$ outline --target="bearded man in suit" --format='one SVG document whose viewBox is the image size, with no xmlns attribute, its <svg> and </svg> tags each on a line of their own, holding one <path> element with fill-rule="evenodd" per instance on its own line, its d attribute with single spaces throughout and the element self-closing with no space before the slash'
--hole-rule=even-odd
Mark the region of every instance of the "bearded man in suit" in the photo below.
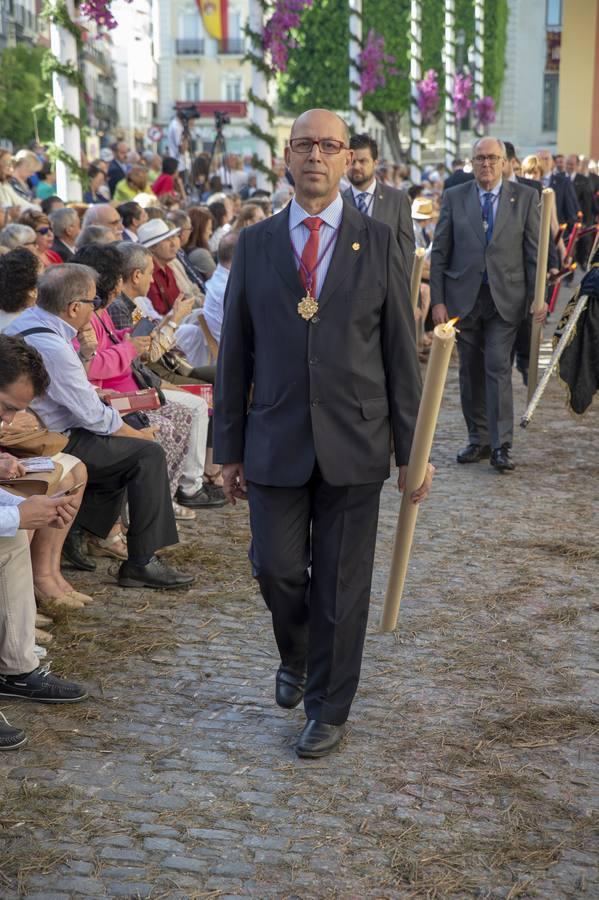
<svg viewBox="0 0 599 900">
<path fill-rule="evenodd" d="M 296 186 L 296 196 L 281 213 L 241 231 L 228 283 L 216 379 L 214 434 L 214 459 L 223 464 L 224 491 L 231 502 L 248 498 L 252 533 L 251 561 L 271 616 L 281 661 L 276 680 L 276 702 L 291 709 L 304 699 L 307 721 L 295 748 L 300 757 L 323 757 L 339 744 L 357 687 L 368 613 L 380 490 L 389 473 L 390 441 L 393 434 L 400 490 L 404 484 L 421 391 L 408 279 L 400 249 L 389 226 L 361 214 L 341 197 L 338 183 L 352 161 L 348 129 L 340 116 L 317 108 L 301 115 L 294 123 L 284 158 Z M 429 466 L 424 483 L 411 497 L 416 503 L 429 492 L 433 469 Z"/>
<path fill-rule="evenodd" d="M 533 304 L 539 224 L 538 195 L 534 188 L 502 178 L 506 155 L 504 143 L 490 136 L 476 142 L 473 149 L 474 180 L 450 189 L 444 193 L 431 256 L 430 285 L 433 322 L 438 324 L 456 316 L 460 317 L 458 341 L 462 409 L 468 430 L 468 444 L 457 456 L 458 463 L 473 463 L 489 456 L 492 465 L 501 472 L 513 470 L 515 466 L 509 456 L 513 435 L 513 406 L 511 372 L 511 351 L 519 326 Z M 545 321 L 546 308 L 537 315 L 539 321 Z"/>
<path fill-rule="evenodd" d="M 411 275 L 415 245 L 410 202 L 407 192 L 401 191 L 376 180 L 375 173 L 378 156 L 377 142 L 367 134 L 358 134 L 351 137 L 349 145 L 353 153 L 352 162 L 347 171 L 347 177 L 351 183 L 349 188 L 343 194 L 344 199 L 353 205 L 362 213 L 390 226 L 399 244 L 404 262 L 405 271 Z"/>
</svg>

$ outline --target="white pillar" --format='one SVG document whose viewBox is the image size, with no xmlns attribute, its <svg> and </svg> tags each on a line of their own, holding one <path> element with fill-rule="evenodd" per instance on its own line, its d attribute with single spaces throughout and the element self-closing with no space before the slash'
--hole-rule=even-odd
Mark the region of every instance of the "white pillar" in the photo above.
<svg viewBox="0 0 599 900">
<path fill-rule="evenodd" d="M 422 80 L 422 32 L 421 28 L 422 16 L 421 0 L 411 0 L 410 19 L 410 80 L 411 84 L 410 117 L 410 179 L 413 184 L 419 184 L 422 179 L 421 162 L 422 140 L 422 118 L 418 103 L 418 94 L 417 83 Z"/>
<path fill-rule="evenodd" d="M 356 130 L 360 127 L 362 120 L 362 99 L 359 88 L 360 82 L 359 57 L 362 50 L 363 33 L 362 28 L 362 0 L 349 0 L 349 117 L 351 127 Z"/>
<path fill-rule="evenodd" d="M 474 24 L 475 28 L 474 43 L 473 88 L 474 100 L 478 101 L 482 99 L 484 95 L 484 0 L 474 0 Z"/>
<path fill-rule="evenodd" d="M 251 91 L 259 100 L 268 101 L 268 83 L 265 73 L 253 65 L 251 79 Z M 264 133 L 269 133 L 270 125 L 268 111 L 257 103 L 251 101 L 248 111 L 249 119 Z M 263 29 L 263 8 L 258 0 L 250 0 L 249 11 L 249 25 L 252 32 L 261 34 Z M 258 147 L 257 156 L 265 166 L 272 169 L 272 155 L 270 146 L 264 141 L 258 139 Z M 272 191 L 272 184 L 263 172 L 257 171 L 257 187 L 263 190 Z"/>
<path fill-rule="evenodd" d="M 456 118 L 453 105 L 453 94 L 455 82 L 455 0 L 445 0 L 444 37 L 445 96 L 445 163 L 447 170 L 451 172 L 451 163 L 458 156 Z"/>
<path fill-rule="evenodd" d="M 65 29 L 59 27 L 52 23 L 50 29 L 51 50 L 61 63 L 69 64 L 78 67 L 76 39 Z M 63 76 L 53 74 L 53 95 L 57 108 L 78 117 L 80 113 L 78 87 L 73 85 Z M 56 193 L 65 201 L 82 201 L 82 185 L 63 161 L 56 160 Z M 73 125 L 65 125 L 60 117 L 56 117 L 54 125 L 55 131 L 55 143 L 79 163 L 81 159 L 80 129 Z M 69 15 L 74 18 L 74 0 L 65 0 Z M 53 8 L 58 5 L 56 0 L 52 0 Z"/>
</svg>

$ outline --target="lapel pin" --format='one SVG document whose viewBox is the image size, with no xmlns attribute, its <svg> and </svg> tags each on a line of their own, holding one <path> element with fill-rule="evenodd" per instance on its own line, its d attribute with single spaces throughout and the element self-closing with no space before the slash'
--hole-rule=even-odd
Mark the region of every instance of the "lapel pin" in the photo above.
<svg viewBox="0 0 599 900">
<path fill-rule="evenodd" d="M 378 196 L 379 197 L 377 198 L 382 200 L 383 198 L 383 194 L 379 194 Z"/>
<path fill-rule="evenodd" d="M 360 243 L 356 242 L 355 241 L 352 245 L 352 249 L 357 252 L 360 248 Z"/>
<path fill-rule="evenodd" d="M 510 200 L 511 203 L 514 203 L 515 202 L 515 198 L 513 197 L 511 197 Z"/>
</svg>

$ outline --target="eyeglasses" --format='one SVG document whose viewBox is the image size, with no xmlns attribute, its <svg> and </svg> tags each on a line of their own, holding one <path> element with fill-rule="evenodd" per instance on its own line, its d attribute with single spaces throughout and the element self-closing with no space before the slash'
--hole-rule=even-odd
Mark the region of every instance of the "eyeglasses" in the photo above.
<svg viewBox="0 0 599 900">
<path fill-rule="evenodd" d="M 43 226 L 37 229 L 36 228 L 36 233 L 42 235 L 46 235 L 52 231 L 52 228 L 49 226 Z"/>
<path fill-rule="evenodd" d="M 107 222 L 107 227 L 109 227 L 118 226 L 122 224 L 122 219 L 117 219 L 119 220 L 114 220 L 108 223 Z"/>
<path fill-rule="evenodd" d="M 76 298 L 69 302 L 72 304 L 76 303 L 80 303 L 94 306 L 96 309 L 102 305 L 102 299 L 96 296 L 95 298 L 91 300 L 86 298 Z"/>
<path fill-rule="evenodd" d="M 474 163 L 481 164 L 488 162 L 493 165 L 497 164 L 503 158 L 496 155 L 478 155 L 472 158 Z"/>
<path fill-rule="evenodd" d="M 317 145 L 322 153 L 326 155 L 338 155 L 342 149 L 348 149 L 342 141 L 338 140 L 325 138 L 320 140 L 309 138 L 296 138 L 289 141 L 290 148 L 294 152 L 301 155 L 306 155 L 310 153 L 314 145 Z"/>
</svg>

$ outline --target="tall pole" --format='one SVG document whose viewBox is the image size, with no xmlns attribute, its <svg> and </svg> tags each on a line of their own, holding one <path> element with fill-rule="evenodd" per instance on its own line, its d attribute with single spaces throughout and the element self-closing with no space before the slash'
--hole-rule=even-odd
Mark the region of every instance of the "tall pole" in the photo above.
<svg viewBox="0 0 599 900">
<path fill-rule="evenodd" d="M 78 67 L 76 39 L 69 31 L 51 22 L 50 31 L 51 50 L 61 63 Z M 79 105 L 79 91 L 77 86 L 70 83 L 66 77 L 53 73 L 53 97 L 57 108 L 78 117 L 80 112 Z M 58 159 L 56 163 L 56 193 L 65 201 L 82 201 L 82 184 L 62 160 Z M 80 129 L 75 125 L 66 125 L 58 115 L 54 123 L 56 145 L 61 148 L 79 163 L 81 159 L 81 146 Z M 68 14 L 74 19 L 74 0 L 65 0 Z M 52 0 L 53 7 L 58 7 L 58 0 Z"/>
<path fill-rule="evenodd" d="M 253 64 L 251 78 L 251 87 L 252 93 L 258 100 L 268 104 L 268 81 L 264 72 Z M 251 102 L 248 113 L 250 120 L 264 134 L 270 134 L 270 125 L 268 109 L 259 102 Z M 249 23 L 252 33 L 261 34 L 263 29 L 263 8 L 258 0 L 250 0 L 249 11 Z M 272 168 L 272 155 L 270 145 L 265 141 L 257 138 L 258 144 L 257 156 L 264 165 L 270 169 Z M 257 171 L 257 187 L 262 190 L 272 191 L 272 185 L 265 173 Z"/>
<path fill-rule="evenodd" d="M 362 99 L 360 91 L 360 78 L 359 59 L 362 48 L 363 35 L 362 30 L 362 0 L 349 0 L 349 114 L 350 124 L 353 130 L 357 130 L 360 126 L 362 119 Z"/>
<path fill-rule="evenodd" d="M 421 0 L 411 0 L 410 17 L 410 78 L 411 86 L 410 115 L 410 179 L 413 184 L 420 184 L 422 177 L 421 164 L 422 142 L 422 118 L 418 103 L 418 91 L 417 84 L 422 78 L 422 32 L 421 28 L 422 16 Z"/>
<path fill-rule="evenodd" d="M 473 92 L 475 101 L 481 100 L 484 95 L 484 0 L 474 0 L 474 28 L 475 26 L 474 41 Z"/>
<path fill-rule="evenodd" d="M 453 160 L 458 156 L 456 119 L 453 103 L 453 95 L 455 83 L 455 55 L 456 51 L 455 36 L 455 0 L 445 0 L 444 37 L 445 94 L 445 166 L 450 172 Z"/>
</svg>

